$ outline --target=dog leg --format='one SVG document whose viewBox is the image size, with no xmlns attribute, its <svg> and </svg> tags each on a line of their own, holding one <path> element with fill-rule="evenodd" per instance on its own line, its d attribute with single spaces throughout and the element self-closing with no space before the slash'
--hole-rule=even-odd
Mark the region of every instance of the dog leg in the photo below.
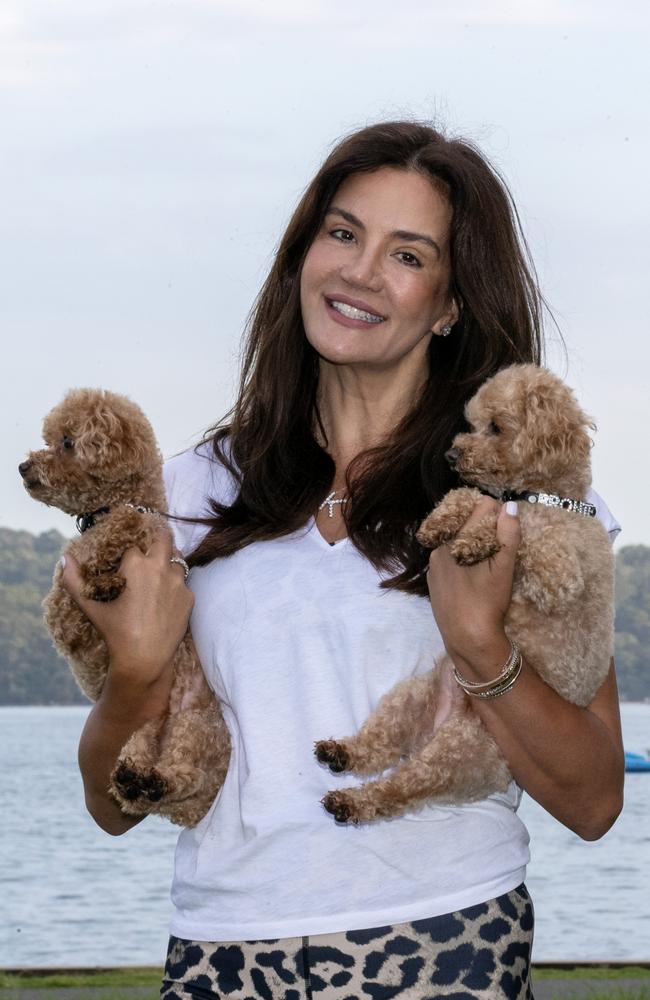
<svg viewBox="0 0 650 1000">
<path fill-rule="evenodd" d="M 322 740 L 315 743 L 315 754 L 320 763 L 327 764 L 332 772 L 339 773 L 346 771 L 364 775 L 376 774 L 398 763 L 402 756 L 425 738 L 423 732 L 432 729 L 437 699 L 435 671 L 424 675 L 411 678 L 397 685 L 382 698 L 377 708 L 354 736 L 338 740 Z"/>
<path fill-rule="evenodd" d="M 52 589 L 43 602 L 45 623 L 60 654 L 66 658 L 81 690 L 92 700 L 96 700 L 101 692 L 108 669 L 109 661 L 108 652 L 104 640 L 76 603 L 60 583 L 60 571 L 57 571 Z"/>
<path fill-rule="evenodd" d="M 464 527 L 449 544 L 450 551 L 457 563 L 461 565 L 473 565 L 490 558 L 498 553 L 501 547 L 496 535 L 497 512 L 490 512 L 483 517 L 475 524 L 470 527 Z"/>
<path fill-rule="evenodd" d="M 116 599 L 123 591 L 126 585 L 126 579 L 119 573 L 113 572 L 87 578 L 81 589 L 81 593 L 84 598 L 102 602 L 110 602 Z"/>
<path fill-rule="evenodd" d="M 325 808 L 340 823 L 357 823 L 399 816 L 431 799 L 441 802 L 454 803 L 479 799 L 497 790 L 505 790 L 511 777 L 506 764 L 495 742 L 471 708 L 460 711 L 441 728 L 428 743 L 396 768 L 390 775 L 357 787 L 330 792 L 322 800 Z"/>
<path fill-rule="evenodd" d="M 156 766 L 159 755 L 159 735 L 164 719 L 156 719 L 147 723 L 132 735 L 122 749 L 111 777 L 109 791 L 121 807 L 122 811 L 129 815 L 146 815 L 151 811 L 152 803 L 160 800 L 167 790 L 166 785 Z"/>
<path fill-rule="evenodd" d="M 156 723 L 145 726 L 132 736 L 122 751 L 113 775 L 112 791 L 126 813 L 139 815 L 157 812 L 182 826 L 193 826 L 206 814 L 225 778 L 230 756 L 230 736 L 217 701 L 206 680 L 188 632 L 177 650 L 174 662 L 174 679 L 166 716 Z"/>
<path fill-rule="evenodd" d="M 189 710 L 169 720 L 172 725 L 170 732 L 165 735 L 165 748 L 157 765 L 157 770 L 167 785 L 166 795 L 151 810 L 182 826 L 194 826 L 207 812 L 224 782 L 229 764 L 231 746 L 230 735 L 217 704 L 215 700 L 206 708 Z"/>
<path fill-rule="evenodd" d="M 452 491 L 444 497 L 422 523 L 416 535 L 419 542 L 427 548 L 434 549 L 456 536 L 468 519 L 482 496 L 478 490 L 466 486 Z"/>
<path fill-rule="evenodd" d="M 230 754 L 230 737 L 216 702 L 210 708 L 189 710 L 175 717 L 167 717 L 162 728 L 160 722 L 148 723 L 133 735 L 122 750 L 111 779 L 110 791 L 124 812 L 130 815 L 160 814 L 183 826 L 193 826 L 205 815 L 225 778 Z M 165 750 L 160 755 L 159 746 L 165 742 Z"/>
<path fill-rule="evenodd" d="M 84 580 L 82 594 L 85 598 L 103 602 L 111 602 L 121 595 L 126 585 L 126 581 L 119 571 L 125 547 L 125 539 L 129 539 L 129 547 L 136 547 L 146 554 L 154 537 L 156 522 L 153 516 L 141 514 L 129 508 L 125 508 L 111 513 L 110 534 L 106 528 L 102 535 L 99 551 L 95 558 L 86 559 L 80 566 L 80 571 Z"/>
</svg>

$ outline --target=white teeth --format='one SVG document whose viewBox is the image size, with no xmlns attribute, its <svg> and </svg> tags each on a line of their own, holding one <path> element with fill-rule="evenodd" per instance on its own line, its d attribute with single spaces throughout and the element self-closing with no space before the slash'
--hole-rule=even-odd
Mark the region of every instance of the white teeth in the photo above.
<svg viewBox="0 0 650 1000">
<path fill-rule="evenodd" d="M 373 314 L 344 303 L 334 300 L 330 300 L 332 308 L 349 318 L 360 320 L 371 323 L 378 323 L 383 321 L 383 317 Z"/>
</svg>

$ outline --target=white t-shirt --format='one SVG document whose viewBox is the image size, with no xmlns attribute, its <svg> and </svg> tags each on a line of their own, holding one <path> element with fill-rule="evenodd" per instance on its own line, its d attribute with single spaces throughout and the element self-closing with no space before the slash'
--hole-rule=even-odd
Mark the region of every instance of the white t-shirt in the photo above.
<svg viewBox="0 0 650 1000">
<path fill-rule="evenodd" d="M 180 834 L 174 863 L 172 934 L 183 938 L 214 941 L 280 938 L 360 929 L 430 917 L 480 903 L 520 885 L 529 859 L 528 833 L 516 813 L 521 793 L 513 781 L 506 793 L 458 806 L 429 805 L 398 818 L 357 825 L 339 826 L 319 802 L 326 791 L 359 783 L 353 775 L 334 775 L 316 761 L 313 751 L 315 740 L 354 734 L 387 691 L 404 678 L 430 670 L 444 648 L 427 598 L 378 588 L 382 576 L 347 538 L 332 546 L 323 539 L 312 519 L 300 530 L 279 539 L 253 543 L 233 555 L 192 570 L 189 582 L 196 598 L 190 626 L 209 683 L 219 697 L 232 738 L 232 756 L 226 781 L 205 819 Z M 231 478 L 205 446 L 172 459 L 164 468 L 171 514 L 204 516 L 210 496 L 230 504 L 236 492 Z M 206 528 L 176 523 L 177 545 L 186 554 L 194 548 Z M 596 494 L 591 495 L 607 528 L 614 534 L 619 527 Z"/>
</svg>

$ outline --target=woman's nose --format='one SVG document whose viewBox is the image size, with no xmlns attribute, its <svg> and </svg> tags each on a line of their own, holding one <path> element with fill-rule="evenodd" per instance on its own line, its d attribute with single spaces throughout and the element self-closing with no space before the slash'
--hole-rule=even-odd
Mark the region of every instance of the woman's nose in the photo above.
<svg viewBox="0 0 650 1000">
<path fill-rule="evenodd" d="M 382 283 L 381 267 L 378 254 L 367 248 L 359 251 L 349 258 L 341 269 L 341 276 L 349 285 L 371 289 L 376 291 L 381 289 Z"/>
</svg>

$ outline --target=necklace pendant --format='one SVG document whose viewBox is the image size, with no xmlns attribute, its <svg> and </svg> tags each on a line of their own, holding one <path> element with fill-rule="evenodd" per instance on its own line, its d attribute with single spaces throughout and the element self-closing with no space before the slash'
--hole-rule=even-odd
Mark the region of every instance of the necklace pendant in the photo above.
<svg viewBox="0 0 650 1000">
<path fill-rule="evenodd" d="M 331 518 L 334 516 L 334 506 L 337 504 L 342 504 L 346 502 L 347 498 L 334 499 L 337 489 L 331 492 L 319 506 L 319 511 L 323 509 L 326 505 L 328 508 L 328 517 Z"/>
</svg>

